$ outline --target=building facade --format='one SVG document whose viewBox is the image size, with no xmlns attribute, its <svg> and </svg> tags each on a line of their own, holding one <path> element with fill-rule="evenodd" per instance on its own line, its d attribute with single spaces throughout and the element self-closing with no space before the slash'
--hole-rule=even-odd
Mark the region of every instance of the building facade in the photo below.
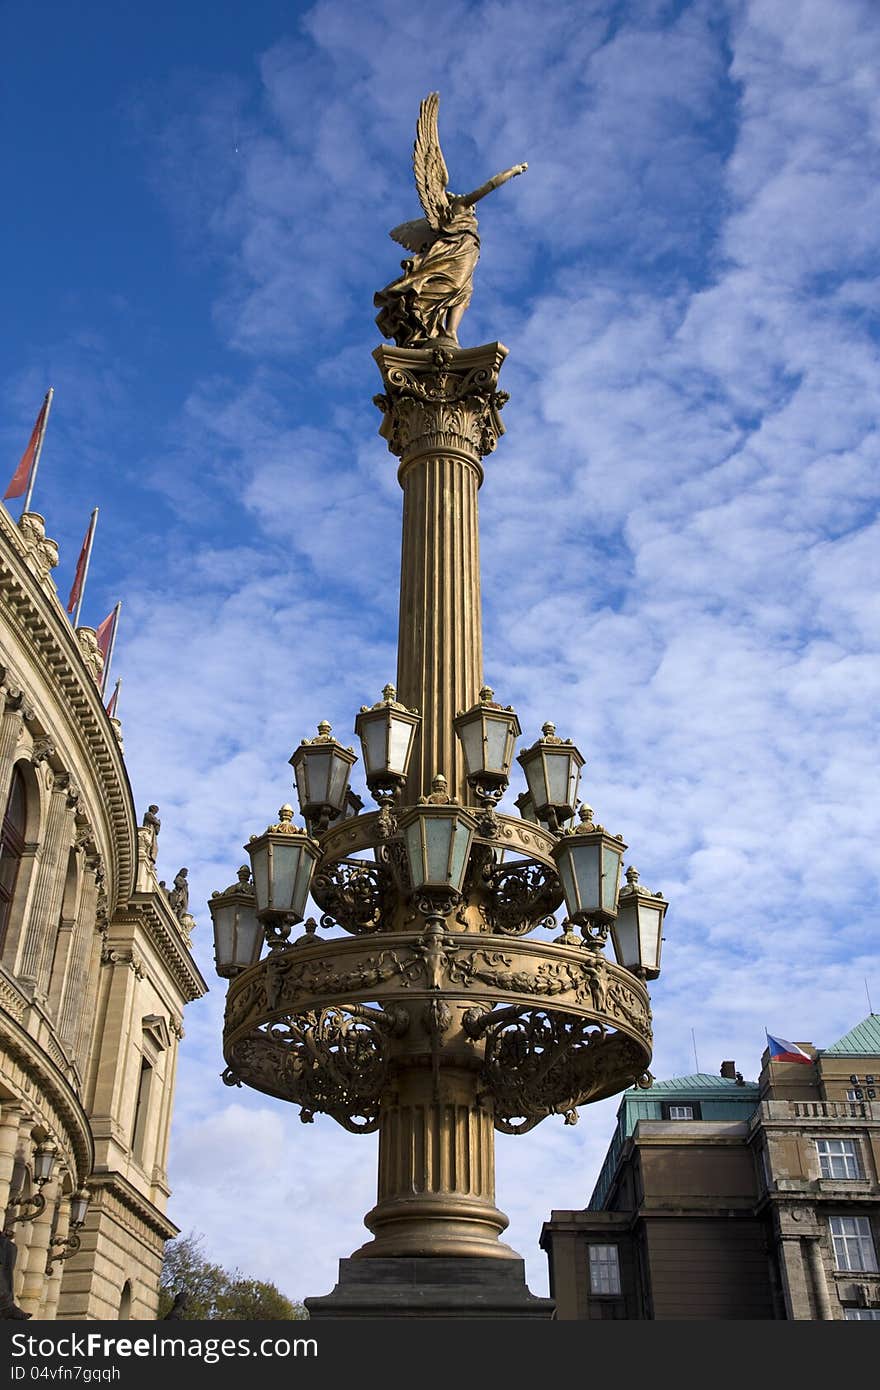
<svg viewBox="0 0 880 1390">
<path fill-rule="evenodd" d="M 7 1286 L 20 1310 L 40 1319 L 154 1318 L 164 1243 L 177 1232 L 165 1214 L 169 1192 L 166 1169 L 176 1065 L 184 1007 L 207 989 L 189 950 L 193 918 L 161 888 L 156 873 L 158 817 L 152 807 L 139 827 L 123 758 L 120 724 L 107 716 L 98 684 L 103 660 L 93 629 L 70 626 L 51 576 L 59 554 L 38 514 L 25 512 L 16 524 L 0 506 L 0 1128 L 0 1210 L 5 1210 L 3 1255 Z M 85 1190 L 90 1198 L 85 1223 L 70 1234 L 71 1198 Z M 40 1176 L 47 1152 L 55 1156 L 47 1181 Z"/>
<path fill-rule="evenodd" d="M 731 1061 L 722 1064 L 720 1077 L 698 1074 L 623 1093 L 613 1138 L 587 1209 L 553 1212 L 541 1233 L 559 1319 L 719 1319 L 880 1320 L 880 1016 L 872 1014 L 828 1049 L 801 1043 L 809 1062 L 773 1062 L 765 1051 L 758 1082 L 745 1082 Z"/>
</svg>

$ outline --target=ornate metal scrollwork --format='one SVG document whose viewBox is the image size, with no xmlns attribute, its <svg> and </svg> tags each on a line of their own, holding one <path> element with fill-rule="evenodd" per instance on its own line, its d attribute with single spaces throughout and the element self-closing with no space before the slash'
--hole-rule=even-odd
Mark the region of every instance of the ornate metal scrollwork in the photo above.
<svg viewBox="0 0 880 1390">
<path fill-rule="evenodd" d="M 389 1012 L 363 1005 L 332 1006 L 276 1020 L 240 1042 L 235 1049 L 234 1066 L 227 1071 L 249 1084 L 299 1103 L 302 1108 L 301 1118 L 308 1123 L 315 1113 L 326 1113 L 351 1133 L 373 1132 L 379 1125 L 379 1096 L 387 1073 L 387 1035 L 399 1036 L 409 1025 L 409 1013 L 399 1006 Z"/>
<path fill-rule="evenodd" d="M 471 1036 L 485 1038 L 485 1057 L 481 1080 L 494 1101 L 496 1129 L 509 1134 L 525 1133 L 551 1114 L 563 1114 L 568 1125 L 576 1122 L 578 1106 L 607 1091 L 632 1082 L 643 1072 L 644 1056 L 632 1040 L 590 1020 L 549 1010 L 510 1008 L 473 1016 L 465 1026 Z"/>
<path fill-rule="evenodd" d="M 389 906 L 392 887 L 390 873 L 383 865 L 364 860 L 344 859 L 321 865 L 312 885 L 312 896 L 323 912 L 321 927 L 337 925 L 353 935 L 371 934 L 379 930 Z"/>
<path fill-rule="evenodd" d="M 500 866 L 488 871 L 485 877 L 485 884 L 490 896 L 485 908 L 493 931 L 501 935 L 522 936 L 544 923 L 560 904 L 563 896 L 557 875 L 552 869 L 536 860 L 526 860 Z"/>
</svg>

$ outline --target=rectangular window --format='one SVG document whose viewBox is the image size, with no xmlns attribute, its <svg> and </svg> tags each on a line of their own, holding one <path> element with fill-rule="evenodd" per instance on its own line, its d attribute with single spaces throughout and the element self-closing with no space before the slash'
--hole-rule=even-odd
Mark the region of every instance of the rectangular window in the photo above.
<svg viewBox="0 0 880 1390">
<path fill-rule="evenodd" d="M 864 1098 L 864 1091 L 860 1088 L 849 1088 L 846 1093 L 846 1098 L 848 1102 L 861 1102 Z"/>
<path fill-rule="evenodd" d="M 690 1120 L 694 1119 L 694 1109 L 692 1105 L 676 1105 L 670 1104 L 669 1109 L 669 1120 Z"/>
<path fill-rule="evenodd" d="M 880 1320 L 880 1309 L 873 1309 L 850 1307 L 844 1307 L 844 1320 Z"/>
<path fill-rule="evenodd" d="M 150 1063 L 146 1058 L 142 1058 L 135 1108 L 133 1128 L 132 1148 L 134 1155 L 139 1161 L 143 1162 L 148 1119 L 150 1095 L 153 1073 L 153 1069 Z"/>
<path fill-rule="evenodd" d="M 825 1178 L 842 1179 L 857 1179 L 862 1177 L 857 1141 L 848 1139 L 819 1139 L 815 1141 L 820 1163 L 820 1176 Z"/>
<path fill-rule="evenodd" d="M 836 1270 L 849 1271 L 877 1272 L 878 1268 L 869 1219 L 865 1217 L 849 1217 L 839 1216 L 830 1218 L 829 1225 L 833 1242 Z"/>
<path fill-rule="evenodd" d="M 618 1252 L 617 1245 L 591 1245 L 589 1247 L 590 1277 L 591 1293 L 601 1295 L 619 1295 L 621 1291 Z"/>
</svg>

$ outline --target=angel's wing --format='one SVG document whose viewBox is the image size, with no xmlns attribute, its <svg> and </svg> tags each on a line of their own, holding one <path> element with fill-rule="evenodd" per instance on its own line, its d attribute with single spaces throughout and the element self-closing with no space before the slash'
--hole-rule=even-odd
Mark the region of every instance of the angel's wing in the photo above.
<svg viewBox="0 0 880 1390">
<path fill-rule="evenodd" d="M 448 207 L 447 189 L 449 177 L 439 142 L 438 127 L 439 94 L 435 92 L 429 95 L 421 102 L 413 151 L 413 165 L 418 196 L 426 218 L 431 227 L 438 231 L 442 223 L 442 215 Z"/>
<path fill-rule="evenodd" d="M 436 240 L 437 232 L 426 219 L 421 218 L 401 224 L 390 231 L 389 235 L 398 243 L 413 252 L 419 252 L 427 245 L 431 244 Z"/>
</svg>

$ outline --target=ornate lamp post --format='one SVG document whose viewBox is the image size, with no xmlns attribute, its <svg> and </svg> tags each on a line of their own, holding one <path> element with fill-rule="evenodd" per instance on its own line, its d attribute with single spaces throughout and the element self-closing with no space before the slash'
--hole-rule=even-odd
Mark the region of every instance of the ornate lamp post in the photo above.
<svg viewBox="0 0 880 1390">
<path fill-rule="evenodd" d="M 587 807 L 573 830 L 582 755 L 550 725 L 519 758 L 528 785 L 515 816 L 497 809 L 508 782 L 520 722 L 483 684 L 477 510 L 483 463 L 503 432 L 498 374 L 507 352 L 499 343 L 461 350 L 455 333 L 470 282 L 452 283 L 477 257 L 469 238 L 475 201 L 526 166 L 517 166 L 464 198 L 436 183 L 445 168 L 436 138 L 436 96 L 422 103 L 414 159 L 426 219 L 410 272 L 377 295 L 380 325 L 397 343 L 374 351 L 383 381 L 381 434 L 399 460 L 403 523 L 397 684 L 355 718 L 369 788 L 380 809 L 345 816 L 353 754 L 331 738 L 328 724 L 292 756 L 300 802 L 311 836 L 295 832 L 289 817 L 249 844 L 256 896 L 244 882 L 212 899 L 219 972 L 230 979 L 224 1029 L 225 1079 L 298 1104 L 306 1121 L 320 1110 L 352 1132 L 379 1131 L 378 1200 L 364 1220 L 372 1238 L 340 1265 L 340 1283 L 331 1295 L 307 1300 L 311 1316 L 469 1315 L 549 1317 L 553 1303 L 527 1292 L 520 1258 L 499 1240 L 508 1220 L 495 1204 L 494 1130 L 522 1134 L 553 1114 L 573 1123 L 578 1107 L 644 1081 L 653 1046 L 645 978 L 657 974 L 663 900 L 630 886 L 618 895 L 624 843 L 594 823 Z M 301 940 L 288 944 L 289 920 L 302 918 L 308 889 L 322 913 L 319 926 L 343 932 L 320 940 L 313 921 Z M 450 281 L 447 309 L 419 287 L 445 274 Z M 255 921 L 262 920 L 271 950 L 259 960 Z M 616 922 L 617 965 L 603 952 L 610 926 Z M 568 916 L 562 936 L 555 915 L 565 899 Z M 416 239 L 415 224 L 405 224 L 393 236 Z M 430 258 L 444 240 L 441 269 Z"/>
</svg>

